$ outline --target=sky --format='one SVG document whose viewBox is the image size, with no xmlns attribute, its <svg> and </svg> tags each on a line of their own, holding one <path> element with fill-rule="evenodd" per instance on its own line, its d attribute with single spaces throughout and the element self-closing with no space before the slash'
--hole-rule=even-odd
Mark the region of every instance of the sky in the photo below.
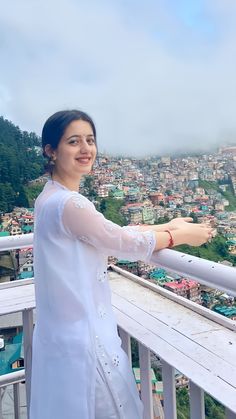
<svg viewBox="0 0 236 419">
<path fill-rule="evenodd" d="M 111 154 L 133 155 L 137 157 L 203 150 L 209 150 L 217 144 L 236 143 L 236 0 L 230 0 L 39 0 L 0 0 L 0 114 L 24 130 L 33 131 L 40 135 L 45 120 L 56 111 L 64 109 L 82 109 L 91 115 L 97 127 L 99 151 Z"/>
</svg>

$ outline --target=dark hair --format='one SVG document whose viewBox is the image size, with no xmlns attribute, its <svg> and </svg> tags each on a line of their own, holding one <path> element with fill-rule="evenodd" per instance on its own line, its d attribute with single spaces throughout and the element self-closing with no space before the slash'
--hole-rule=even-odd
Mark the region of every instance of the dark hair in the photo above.
<svg viewBox="0 0 236 419">
<path fill-rule="evenodd" d="M 45 152 L 45 146 L 50 143 L 52 149 L 56 149 L 65 131 L 69 124 L 75 120 L 80 120 L 90 123 L 96 143 L 96 129 L 94 123 L 92 119 L 89 115 L 82 111 L 78 110 L 66 110 L 60 111 L 55 113 L 47 119 L 43 127 L 42 134 L 42 143 L 43 153 L 44 157 L 48 157 Z"/>
</svg>

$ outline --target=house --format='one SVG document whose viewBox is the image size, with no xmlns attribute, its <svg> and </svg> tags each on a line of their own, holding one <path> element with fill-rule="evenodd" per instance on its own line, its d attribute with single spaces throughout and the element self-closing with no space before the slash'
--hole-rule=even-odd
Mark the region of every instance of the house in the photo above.
<svg viewBox="0 0 236 419">
<path fill-rule="evenodd" d="M 6 374 L 15 371 L 20 370 L 24 368 L 24 361 L 22 337 L 22 333 L 20 333 L 13 338 L 12 343 L 6 343 L 2 348 L 0 352 L 0 375 Z"/>
</svg>

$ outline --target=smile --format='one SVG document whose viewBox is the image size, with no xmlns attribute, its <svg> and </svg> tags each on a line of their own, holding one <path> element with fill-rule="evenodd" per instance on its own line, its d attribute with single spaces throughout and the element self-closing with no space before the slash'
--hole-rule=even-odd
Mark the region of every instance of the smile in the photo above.
<svg viewBox="0 0 236 419">
<path fill-rule="evenodd" d="M 83 157 L 85 158 L 78 158 L 76 159 L 79 163 L 86 164 L 90 163 L 91 159 L 90 157 L 85 157 L 87 158 Z"/>
</svg>

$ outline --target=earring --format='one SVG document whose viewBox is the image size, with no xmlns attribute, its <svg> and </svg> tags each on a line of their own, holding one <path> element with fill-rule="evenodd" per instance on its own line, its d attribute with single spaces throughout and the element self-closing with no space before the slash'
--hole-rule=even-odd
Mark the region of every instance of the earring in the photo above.
<svg viewBox="0 0 236 419">
<path fill-rule="evenodd" d="M 50 167 L 54 167 L 55 165 L 55 161 L 56 159 L 52 156 L 50 156 L 48 163 Z"/>
</svg>

